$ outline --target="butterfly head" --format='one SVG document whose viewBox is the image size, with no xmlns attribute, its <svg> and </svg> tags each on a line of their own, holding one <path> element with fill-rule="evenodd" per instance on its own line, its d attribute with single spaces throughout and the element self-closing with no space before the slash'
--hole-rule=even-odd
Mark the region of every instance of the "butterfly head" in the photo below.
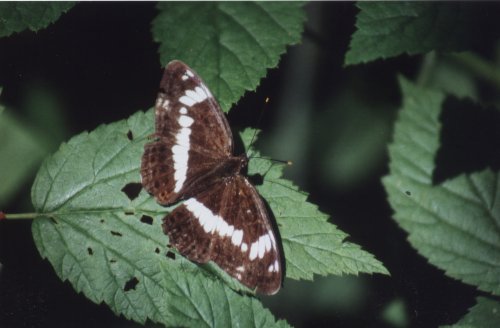
<svg viewBox="0 0 500 328">
<path fill-rule="evenodd" d="M 230 176 L 228 177 L 234 176 L 238 174 L 247 168 L 248 162 L 248 157 L 245 155 L 247 154 L 243 154 L 239 156 L 230 157 L 226 160 L 219 166 L 218 170 L 220 170 L 220 175 L 223 176 Z"/>
</svg>

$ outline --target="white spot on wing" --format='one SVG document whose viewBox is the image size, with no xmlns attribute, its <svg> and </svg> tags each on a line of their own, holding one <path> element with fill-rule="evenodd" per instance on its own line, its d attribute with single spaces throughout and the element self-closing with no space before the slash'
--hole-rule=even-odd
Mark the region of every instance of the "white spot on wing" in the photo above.
<svg viewBox="0 0 500 328">
<path fill-rule="evenodd" d="M 193 214 L 198 220 L 205 232 L 210 233 L 216 233 L 222 237 L 227 237 L 232 236 L 232 240 L 233 244 L 239 240 L 240 244 L 243 236 L 242 230 L 234 230 L 234 226 L 230 225 L 222 219 L 219 215 L 215 215 L 212 211 L 205 206 L 194 198 L 190 198 L 184 202 L 184 204 L 188 210 L 192 212 Z"/>
<path fill-rule="evenodd" d="M 267 252 L 271 250 L 271 237 L 270 239 L 269 234 L 265 234 L 267 235 L 263 236 L 264 238 L 265 251 Z"/>
<path fill-rule="evenodd" d="M 236 246 L 240 246 L 241 243 L 243 238 L 243 231 L 241 230 L 235 230 L 232 235 L 231 242 Z"/>
<path fill-rule="evenodd" d="M 276 242 L 273 234 L 271 233 L 269 234 L 268 234 L 270 238 L 271 243 L 273 248 L 277 248 L 276 246 Z"/>
<path fill-rule="evenodd" d="M 186 70 L 185 74 L 186 74 L 190 77 L 194 77 L 193 71 L 192 73 L 190 70 Z"/>
<path fill-rule="evenodd" d="M 242 252 L 246 252 L 248 250 L 248 246 L 246 242 L 245 244 L 244 241 L 241 245 L 241 248 Z"/>
<path fill-rule="evenodd" d="M 257 241 L 253 243 L 252 244 L 250 250 L 249 258 L 250 260 L 254 260 L 257 257 L 258 253 L 258 241 Z"/>
<path fill-rule="evenodd" d="M 232 225 L 228 225 L 228 229 L 225 234 L 225 236 L 232 236 L 234 231 L 234 226 Z"/>
<path fill-rule="evenodd" d="M 201 103 L 209 97 L 211 97 L 211 93 L 208 90 L 203 84 L 202 87 L 197 86 L 192 90 L 186 90 L 184 95 L 179 98 L 180 102 L 187 106 L 192 106 L 197 103 Z"/>
<path fill-rule="evenodd" d="M 188 128 L 182 128 L 177 135 L 176 138 L 179 144 L 173 146 L 172 149 L 175 173 L 174 174 L 175 186 L 174 191 L 178 193 L 181 189 L 186 179 L 189 145 L 189 136 L 192 130 Z M 187 142 L 187 147 L 185 146 Z"/>
<path fill-rule="evenodd" d="M 217 220 L 216 232 L 220 235 L 223 236 L 225 236 L 229 229 L 229 225 L 223 220 Z"/>
<path fill-rule="evenodd" d="M 191 126 L 193 124 L 194 120 L 190 117 L 186 115 L 180 115 L 179 119 L 179 123 L 181 126 L 186 128 Z"/>
<path fill-rule="evenodd" d="M 194 90 L 186 90 L 185 95 L 193 99 L 196 103 L 202 102 L 205 98 L 203 96 L 205 95 L 203 94 L 198 93 L 196 89 L 200 88 L 198 87 Z"/>
<path fill-rule="evenodd" d="M 261 259 L 264 257 L 265 253 L 270 251 L 273 247 L 275 247 L 273 242 L 274 238 L 272 234 L 268 233 L 261 236 L 254 242 L 251 244 L 250 249 L 249 259 L 252 260 L 256 259 L 257 257 Z"/>
<path fill-rule="evenodd" d="M 186 107 L 181 107 L 179 111 L 181 115 L 182 114 L 187 114 L 187 110 Z"/>
<path fill-rule="evenodd" d="M 187 169 L 189 156 L 188 155 L 190 147 L 190 138 L 191 130 L 189 127 L 193 124 L 194 120 L 190 117 L 186 115 L 180 115 L 178 123 L 182 126 L 176 136 L 176 145 L 172 149 L 173 154 L 174 170 L 175 170 L 174 175 L 175 184 L 174 191 L 177 192 L 181 190 L 186 179 Z M 180 111 L 182 112 L 183 110 L 187 112 L 187 108 L 182 107 Z M 169 102 L 165 100 L 164 104 Z"/>
<path fill-rule="evenodd" d="M 206 216 L 206 220 L 204 225 L 203 227 L 205 232 L 209 233 L 213 233 L 214 232 L 217 225 L 217 217 L 210 212 L 210 214 Z"/>
<path fill-rule="evenodd" d="M 275 260 L 274 265 L 274 271 L 277 272 L 279 271 L 279 264 L 278 260 Z"/>
<path fill-rule="evenodd" d="M 182 128 L 178 134 L 176 136 L 176 141 L 177 145 L 184 147 L 188 149 L 190 148 L 189 138 L 191 131 L 191 129 L 187 128 Z M 174 159 L 174 168 L 176 164 L 175 158 Z M 187 165 L 182 165 L 185 166 Z"/>
<path fill-rule="evenodd" d="M 236 271 L 242 272 L 246 271 L 245 270 L 244 266 L 238 266 L 236 269 Z"/>
<path fill-rule="evenodd" d="M 191 132 L 190 127 L 194 121 L 191 117 L 185 115 L 181 115 L 179 119 L 179 123 L 182 127 L 179 131 L 176 136 L 176 145 L 172 148 L 173 156 L 174 168 L 175 172 L 174 174 L 175 186 L 174 191 L 178 193 L 181 189 L 186 179 L 187 170 L 188 162 L 189 157 L 188 154 L 190 147 L 190 143 L 189 139 Z"/>
<path fill-rule="evenodd" d="M 264 235 L 260 237 L 258 241 L 258 256 L 261 260 L 264 256 L 265 252 L 266 252 L 264 238 L 268 235 Z"/>
<path fill-rule="evenodd" d="M 191 106 L 195 104 L 196 102 L 191 98 L 187 96 L 183 96 L 179 98 L 179 101 L 185 105 L 190 107 Z"/>
</svg>

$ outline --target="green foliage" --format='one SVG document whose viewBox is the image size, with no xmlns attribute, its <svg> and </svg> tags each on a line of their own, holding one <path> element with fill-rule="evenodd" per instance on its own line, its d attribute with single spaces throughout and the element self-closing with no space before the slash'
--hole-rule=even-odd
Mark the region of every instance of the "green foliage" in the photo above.
<svg viewBox="0 0 500 328">
<path fill-rule="evenodd" d="M 29 87 L 25 89 L 25 95 L 19 109 L 22 113 L 23 119 L 33 132 L 36 133 L 38 140 L 43 143 L 44 147 L 52 152 L 56 150 L 62 141 L 67 139 L 70 135 L 68 129 L 68 114 L 61 101 L 61 95 L 55 90 L 41 83 L 32 83 Z"/>
<path fill-rule="evenodd" d="M 403 300 L 399 299 L 395 299 L 388 304 L 384 310 L 382 314 L 384 321 L 388 324 L 393 327 L 409 327 L 409 320 L 407 312 L 406 306 Z"/>
<path fill-rule="evenodd" d="M 500 303 L 497 301 L 482 297 L 477 297 L 477 304 L 469 310 L 469 313 L 463 317 L 460 321 L 449 327 L 458 328 L 473 328 L 477 327 L 488 328 L 496 328 L 500 326 Z"/>
<path fill-rule="evenodd" d="M 500 185 L 499 174 L 488 169 L 483 171 L 471 174 L 463 174 L 438 185 L 433 185 L 432 178 L 435 154 L 439 146 L 440 123 L 439 118 L 443 101 L 445 97 L 443 93 L 418 87 L 402 79 L 403 105 L 395 127 L 394 140 L 389 148 L 390 160 L 390 174 L 383 179 L 390 203 L 395 212 L 394 217 L 398 224 L 409 233 L 409 242 L 433 264 L 442 269 L 450 276 L 476 286 L 480 289 L 496 294 L 500 294 L 500 264 L 497 259 L 500 248 L 500 232 L 499 227 Z"/>
<path fill-rule="evenodd" d="M 452 60 L 455 58 L 460 58 L 465 54 L 453 56 L 448 55 L 444 56 L 439 56 L 434 52 L 427 54 L 424 58 L 424 63 L 425 69 L 422 70 L 426 76 L 426 85 L 433 88 L 444 92 L 449 95 L 453 95 L 458 98 L 468 98 L 477 101 L 478 99 L 478 93 L 476 84 L 471 74 L 464 69 L 463 65 L 459 65 Z"/>
<path fill-rule="evenodd" d="M 33 31 L 37 31 L 44 28 L 53 23 L 64 13 L 66 12 L 74 6 L 74 2 L 0 2 L 0 37 L 8 36 L 14 33 L 18 33 L 27 29 Z"/>
<path fill-rule="evenodd" d="M 4 111 L 4 108 L 0 106 L 0 160 L 0 197 L 0 205 L 6 204 L 14 195 L 22 183 L 26 181 L 29 175 L 34 173 L 38 164 L 39 164 L 47 152 L 47 148 L 44 147 L 43 138 L 37 138 L 33 131 L 15 117 L 11 115 L 9 111 Z"/>
<path fill-rule="evenodd" d="M 345 57 L 345 64 L 356 64 L 368 62 L 376 59 L 393 57 L 404 53 L 412 55 L 428 52 L 432 50 L 447 51 L 456 51 L 468 49 L 481 43 L 498 38 L 497 18 L 498 14 L 491 12 L 488 5 L 483 6 L 462 2 L 453 3 L 447 2 L 358 2 L 357 5 L 360 10 L 356 22 L 357 31 L 352 35 L 350 48 Z"/>
<path fill-rule="evenodd" d="M 149 319 L 171 325 L 184 326 L 196 325 L 219 326 L 244 322 L 257 326 L 274 324 L 274 318 L 256 299 L 238 294 L 223 283 L 204 266 L 198 266 L 178 256 L 174 261 L 164 256 L 169 239 L 163 233 L 159 222 L 170 210 L 159 205 L 143 189 L 133 201 L 121 190 L 127 183 L 140 183 L 140 160 L 147 137 L 153 132 L 153 114 L 140 112 L 125 120 L 97 128 L 94 132 L 80 134 L 61 146 L 60 150 L 44 162 L 33 185 L 32 196 L 34 207 L 41 217 L 33 221 L 33 233 L 35 242 L 42 256 L 48 258 L 61 279 L 70 281 L 75 289 L 97 303 L 104 301 L 116 312 L 139 322 Z M 375 272 L 387 273 L 385 268 L 368 253 L 351 243 L 341 243 L 346 235 L 327 222 L 327 217 L 306 201 L 306 196 L 288 181 L 281 178 L 281 168 L 264 159 L 251 160 L 249 172 L 265 174 L 264 184 L 258 189 L 269 203 L 277 219 L 283 241 L 289 277 L 296 279 L 312 279 L 313 274 Z M 127 292 L 125 285 L 135 277 L 139 283 Z M 141 222 L 142 215 L 152 216 L 153 225 Z M 248 130 L 243 135 L 245 140 L 251 139 L 252 131 Z M 133 140 L 126 137 L 130 130 Z M 278 321 L 275 325 L 285 325 Z"/>
<path fill-rule="evenodd" d="M 305 17 L 301 2 L 253 2 L 177 3 L 159 2 L 158 7 L 160 12 L 153 22 L 152 30 L 155 41 L 160 43 L 160 57 L 163 65 L 174 59 L 179 59 L 185 62 L 202 76 L 219 102 L 223 110 L 227 112 L 233 103 L 237 102 L 246 90 L 255 90 L 261 78 L 266 75 L 266 70 L 277 65 L 280 55 L 285 52 L 286 46 L 299 42 Z"/>
<path fill-rule="evenodd" d="M 260 193 L 269 204 L 278 223 L 286 259 L 287 278 L 312 280 L 314 274 L 326 275 L 331 274 L 340 275 L 344 274 L 373 273 L 389 274 L 385 267 L 369 253 L 362 251 L 358 245 L 347 242 L 343 242 L 347 235 L 328 222 L 328 216 L 318 210 L 317 206 L 307 201 L 307 193 L 301 192 L 292 182 L 282 178 L 283 166 L 274 164 L 268 160 L 255 158 L 249 164 L 249 174 L 260 174 L 265 177 L 263 185 L 257 187 Z M 252 152 L 253 155 L 259 156 L 259 153 Z M 251 138 L 251 133 L 244 134 Z"/>
<path fill-rule="evenodd" d="M 386 146 L 389 140 L 395 107 L 391 107 L 386 103 L 380 104 L 373 100 L 365 97 L 357 97 L 357 92 L 363 92 L 358 88 L 363 82 L 357 80 L 342 87 L 344 89 L 337 92 L 335 101 L 328 105 L 326 109 L 317 114 L 317 118 L 314 124 L 314 132 L 324 137 L 321 144 L 313 140 L 309 147 L 313 147 L 320 158 L 322 181 L 338 190 L 351 190 L 362 185 L 373 176 L 375 170 L 379 169 L 386 162 Z M 367 85 L 365 89 L 377 88 L 373 85 Z"/>
<path fill-rule="evenodd" d="M 32 188 L 32 201 L 38 216 L 32 224 L 33 239 L 41 255 L 49 260 L 59 277 L 97 304 L 104 302 L 117 314 L 141 323 L 148 320 L 169 326 L 242 327 L 287 327 L 289 323 L 276 319 L 249 290 L 212 263 L 196 266 L 168 246 L 168 238 L 161 230 L 161 221 L 174 207 L 162 207 L 140 187 L 139 167 L 144 145 L 153 131 L 153 112 L 139 112 L 127 119 L 73 137 L 42 164 Z M 486 47 L 499 37 L 497 8 L 488 4 L 413 2 L 359 2 L 356 26 L 345 60 L 346 66 L 408 54 L 425 54 L 415 85 L 401 78 L 403 103 L 389 150 L 391 171 L 383 180 L 396 222 L 407 231 L 409 241 L 416 250 L 447 275 L 496 295 L 500 295 L 500 223 L 500 174 L 488 169 L 471 174 L 463 174 L 436 185 L 432 179 L 439 142 L 441 106 L 447 94 L 483 101 L 484 93 L 475 78 L 499 87 L 498 68 L 473 53 L 446 55 L 440 53 L 472 49 L 480 43 Z M 175 3 L 159 2 L 157 16 L 152 23 L 152 36 L 159 45 L 160 60 L 163 65 L 173 59 L 184 60 L 204 78 L 225 112 L 248 90 L 255 90 L 269 68 L 275 68 L 287 46 L 299 43 L 305 18 L 302 2 Z M 278 296 L 264 300 L 302 307 L 302 311 L 331 311 L 358 314 L 368 292 L 363 279 L 351 277 L 316 279 L 320 276 L 372 273 L 388 274 L 387 269 L 369 253 L 347 240 L 348 235 L 329 222 L 329 217 L 308 201 L 308 195 L 283 176 L 285 166 L 267 160 L 254 151 L 248 172 L 263 176 L 263 184 L 256 186 L 274 214 L 285 254 L 286 274 L 285 288 Z M 369 97 L 389 86 L 358 88 L 367 73 L 363 72 L 349 84 L 335 90 L 325 106 L 309 88 L 313 79 L 303 78 L 313 70 L 307 65 L 296 71 L 295 80 L 300 80 L 283 106 L 288 116 L 280 128 L 292 132 L 293 147 L 304 145 L 303 158 L 308 161 L 311 153 L 318 153 L 318 176 L 343 192 L 363 184 L 382 164 L 392 117 L 388 100 Z M 25 105 L 22 122 L 0 107 L 0 158 L 9 160 L 0 161 L 0 205 L 4 204 L 29 175 L 49 149 L 65 136 L 63 114 L 57 110 L 57 99 L 37 90 L 22 97 Z M 27 30 L 36 31 L 51 25 L 75 3 L 28 3 L 0 2 L 0 38 Z M 499 302 L 479 296 L 476 305 L 453 327 L 500 326 Z M 380 319 L 396 327 L 408 327 L 411 313 L 404 300 L 396 298 L 382 310 Z M 310 34 L 320 43 L 327 39 L 315 22 L 310 22 Z M 316 50 L 306 49 L 294 64 L 317 56 Z M 248 149 L 253 134 L 250 129 L 239 134 Z M 131 197 L 124 192 L 124 186 L 137 187 L 137 197 Z M 314 285 L 295 281 L 315 279 Z M 313 98 L 308 105 L 303 97 Z M 290 112 L 292 105 L 299 110 Z"/>
</svg>

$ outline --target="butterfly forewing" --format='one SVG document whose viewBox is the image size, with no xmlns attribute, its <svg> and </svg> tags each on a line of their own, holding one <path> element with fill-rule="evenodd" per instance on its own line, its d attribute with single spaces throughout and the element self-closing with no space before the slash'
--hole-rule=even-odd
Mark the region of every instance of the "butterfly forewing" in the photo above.
<svg viewBox="0 0 500 328">
<path fill-rule="evenodd" d="M 232 154 L 232 134 L 227 122 L 219 106 L 208 89 L 196 73 L 186 65 L 179 61 L 173 61 L 167 65 L 160 86 L 160 91 L 157 97 L 155 108 L 155 141 L 146 145 L 141 166 L 142 183 L 146 190 L 154 195 L 161 204 L 167 205 L 187 196 L 185 192 L 187 186 L 195 181 L 199 177 L 207 174 L 214 166 Z"/>
<path fill-rule="evenodd" d="M 201 263 L 213 261 L 229 274 L 248 287 L 265 294 L 274 294 L 280 289 L 283 274 L 281 252 L 265 206 L 255 188 L 240 172 L 247 164 L 247 156 L 232 157 L 233 143 L 231 131 L 225 117 L 216 101 L 198 75 L 186 65 L 178 61 L 173 61 L 166 66 L 155 108 L 155 129 L 154 140 L 146 145 L 141 166 L 141 174 L 143 187 L 154 196 L 160 204 L 169 205 L 184 199 L 186 201 L 164 218 L 163 231 L 169 236 L 170 244 L 176 247 L 180 253 L 193 261 Z"/>
</svg>

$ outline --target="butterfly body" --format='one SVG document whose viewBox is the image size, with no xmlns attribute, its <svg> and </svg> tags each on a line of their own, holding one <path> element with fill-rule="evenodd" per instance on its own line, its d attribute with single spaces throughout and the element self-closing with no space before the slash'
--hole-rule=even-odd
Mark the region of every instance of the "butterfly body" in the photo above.
<svg viewBox="0 0 500 328">
<path fill-rule="evenodd" d="M 183 200 L 185 201 L 163 219 L 163 231 L 169 236 L 170 244 L 178 249 L 181 254 L 198 263 L 213 261 L 229 274 L 248 287 L 265 294 L 274 294 L 279 290 L 282 280 L 281 252 L 265 206 L 256 189 L 242 173 L 248 164 L 247 155 L 233 156 L 233 139 L 227 120 L 209 90 L 194 71 L 180 61 L 173 61 L 167 65 L 161 83 L 155 109 L 155 128 L 154 141 L 146 144 L 141 166 L 142 185 L 163 205 L 171 205 Z"/>
</svg>

